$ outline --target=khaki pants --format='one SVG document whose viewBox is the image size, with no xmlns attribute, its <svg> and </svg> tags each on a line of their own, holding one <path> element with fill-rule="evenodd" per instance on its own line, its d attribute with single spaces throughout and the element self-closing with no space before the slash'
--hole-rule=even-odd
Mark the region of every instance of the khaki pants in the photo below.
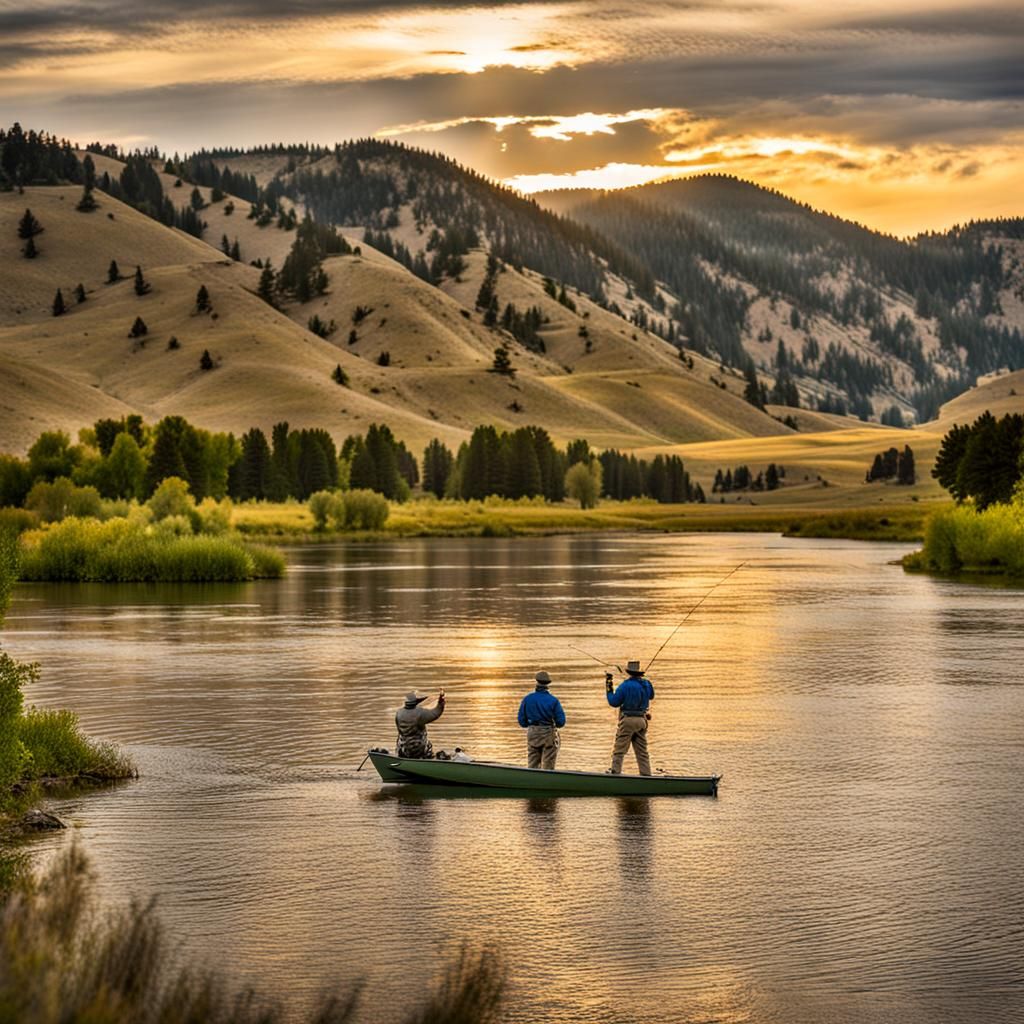
<svg viewBox="0 0 1024 1024">
<path fill-rule="evenodd" d="M 542 725 L 532 725 L 527 728 L 528 768 L 554 769 L 560 744 L 559 732 L 554 726 Z"/>
<path fill-rule="evenodd" d="M 624 757 L 631 744 L 635 753 L 640 775 L 652 775 L 647 743 L 647 732 L 648 722 L 645 716 L 622 716 L 619 720 L 614 742 L 611 770 L 612 774 L 621 774 Z"/>
</svg>

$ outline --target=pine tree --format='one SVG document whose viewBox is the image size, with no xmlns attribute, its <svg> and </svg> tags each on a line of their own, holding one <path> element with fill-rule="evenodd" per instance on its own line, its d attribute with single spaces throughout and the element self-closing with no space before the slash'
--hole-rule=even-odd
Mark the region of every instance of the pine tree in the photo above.
<svg viewBox="0 0 1024 1024">
<path fill-rule="evenodd" d="M 190 197 L 190 203 L 191 207 L 194 211 L 199 212 L 207 206 L 198 187 L 194 187 Z"/>
<path fill-rule="evenodd" d="M 512 365 L 508 348 L 502 345 L 494 349 L 494 357 L 491 372 L 511 376 L 516 372 Z"/>
<path fill-rule="evenodd" d="M 24 240 L 29 240 L 40 233 L 44 230 L 40 223 L 32 213 L 30 209 L 26 209 L 24 214 L 19 222 L 18 231 L 18 237 Z"/>
<path fill-rule="evenodd" d="M 120 273 L 117 261 L 112 259 L 109 264 L 107 278 L 107 283 L 110 284 L 115 283 L 120 280 Z"/>
<path fill-rule="evenodd" d="M 83 190 L 82 196 L 76 206 L 76 210 L 80 212 L 93 212 L 98 208 L 98 204 L 90 187 L 86 186 Z"/>
<path fill-rule="evenodd" d="M 223 233 L 220 245 L 221 250 L 226 256 L 230 256 L 231 247 L 227 234 Z"/>
<path fill-rule="evenodd" d="M 272 306 L 276 305 L 274 296 L 275 282 L 275 275 L 269 263 L 262 270 L 259 282 L 257 294 L 267 303 Z"/>
<path fill-rule="evenodd" d="M 444 497 L 449 479 L 453 470 L 454 461 L 452 453 L 440 440 L 435 438 L 429 443 L 424 452 L 423 461 L 423 488 L 426 493 L 432 493 L 439 498 Z"/>
<path fill-rule="evenodd" d="M 200 370 L 207 371 L 214 369 L 214 362 L 207 349 L 204 350 L 200 359 Z"/>
<path fill-rule="evenodd" d="M 39 251 L 36 245 L 34 237 L 29 237 L 22 251 L 25 258 L 28 259 L 33 259 L 37 257 Z"/>
<path fill-rule="evenodd" d="M 143 296 L 151 290 L 151 285 L 145 280 L 141 266 L 137 266 L 134 277 L 134 291 L 137 296 Z"/>
<path fill-rule="evenodd" d="M 241 261 L 241 256 L 239 243 L 237 237 L 231 246 L 229 254 L 232 260 L 236 261 Z"/>
<path fill-rule="evenodd" d="M 897 482 L 902 485 L 913 485 L 916 481 L 915 461 L 912 449 L 907 445 L 899 456 L 897 474 Z"/>
<path fill-rule="evenodd" d="M 80 304 L 86 301 L 86 291 L 83 284 L 79 282 L 74 291 L 74 295 L 77 303 Z"/>
<path fill-rule="evenodd" d="M 778 470 L 775 464 L 771 463 L 767 468 L 765 476 L 765 486 L 768 491 L 776 490 L 779 486 L 779 477 Z"/>
<path fill-rule="evenodd" d="M 146 335 L 149 332 L 147 326 L 141 317 L 137 316 L 133 324 L 128 337 L 134 338 L 138 338 Z"/>
<path fill-rule="evenodd" d="M 196 302 L 196 311 L 199 313 L 210 311 L 211 307 L 209 292 L 205 285 L 201 285 L 197 291 Z"/>
<path fill-rule="evenodd" d="M 349 387 L 349 376 L 338 363 L 332 373 L 332 379 L 338 384 L 345 387 Z"/>
<path fill-rule="evenodd" d="M 61 290 L 58 288 L 52 304 L 52 315 L 56 317 L 62 315 L 66 312 L 66 308 L 64 299 Z"/>
</svg>

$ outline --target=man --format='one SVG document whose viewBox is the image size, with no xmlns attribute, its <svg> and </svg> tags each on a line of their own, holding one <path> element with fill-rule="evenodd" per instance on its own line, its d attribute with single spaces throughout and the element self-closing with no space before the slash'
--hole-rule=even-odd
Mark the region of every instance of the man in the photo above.
<svg viewBox="0 0 1024 1024">
<path fill-rule="evenodd" d="M 614 741 L 611 774 L 621 774 L 624 756 L 631 744 L 635 753 L 640 775 L 652 775 L 647 743 L 647 732 L 650 702 L 655 696 L 653 685 L 645 678 L 638 661 L 630 661 L 627 665 L 627 677 L 614 691 L 612 673 L 605 673 L 606 693 L 609 705 L 619 709 L 619 721 Z"/>
<path fill-rule="evenodd" d="M 445 709 L 445 693 L 442 689 L 438 695 L 436 705 L 432 708 L 423 708 L 419 705 L 428 698 L 413 691 L 406 695 L 404 707 L 398 710 L 395 716 L 395 721 L 398 733 L 397 756 L 415 758 L 433 758 L 432 745 L 427 736 L 426 725 L 440 718 Z"/>
<path fill-rule="evenodd" d="M 558 729 L 564 727 L 566 719 L 560 701 L 549 692 L 551 681 L 549 673 L 541 669 L 535 676 L 535 690 L 524 697 L 519 707 L 518 718 L 519 725 L 527 730 L 528 768 L 554 769 L 560 744 Z"/>
</svg>

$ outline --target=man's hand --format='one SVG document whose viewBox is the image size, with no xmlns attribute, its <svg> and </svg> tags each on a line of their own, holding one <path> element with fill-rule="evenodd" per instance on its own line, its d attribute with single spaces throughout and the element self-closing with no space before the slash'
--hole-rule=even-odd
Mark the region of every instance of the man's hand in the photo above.
<svg viewBox="0 0 1024 1024">
<path fill-rule="evenodd" d="M 444 706 L 446 699 L 445 692 L 442 688 L 438 693 L 437 703 Z"/>
<path fill-rule="evenodd" d="M 611 672 L 606 672 L 605 679 L 606 689 L 610 691 L 613 687 L 613 676 Z"/>
</svg>

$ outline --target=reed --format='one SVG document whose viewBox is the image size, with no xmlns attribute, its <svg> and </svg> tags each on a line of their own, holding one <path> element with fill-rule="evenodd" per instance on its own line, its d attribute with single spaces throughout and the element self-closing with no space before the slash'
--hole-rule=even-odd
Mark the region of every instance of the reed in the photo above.
<svg viewBox="0 0 1024 1024">
<path fill-rule="evenodd" d="M 5 899 L 0 915 L 0 1020 L 53 1024 L 82 1020 L 94 1024 L 193 1024 L 267 1024 L 304 1019 L 317 1024 L 345 1024 L 357 1018 L 363 985 L 325 993 L 317 1009 L 304 1014 L 250 989 L 234 989 L 216 972 L 182 963 L 165 936 L 152 901 L 102 914 L 97 907 L 93 879 L 86 857 L 79 846 L 73 843 L 35 884 L 20 885 Z M 411 1010 L 389 1014 L 388 1019 L 407 1024 L 497 1024 L 505 985 L 505 972 L 494 950 L 462 948 L 425 1000 Z"/>
<path fill-rule="evenodd" d="M 46 529 L 30 531 L 22 535 L 21 579 L 35 581 L 147 582 L 205 582 L 238 581 L 282 576 L 285 566 L 283 557 L 271 549 L 246 544 L 234 534 L 211 535 L 193 535 L 185 529 L 177 530 L 172 517 L 152 526 L 138 520 L 114 519 L 104 522 L 91 519 L 69 518 Z"/>
</svg>

